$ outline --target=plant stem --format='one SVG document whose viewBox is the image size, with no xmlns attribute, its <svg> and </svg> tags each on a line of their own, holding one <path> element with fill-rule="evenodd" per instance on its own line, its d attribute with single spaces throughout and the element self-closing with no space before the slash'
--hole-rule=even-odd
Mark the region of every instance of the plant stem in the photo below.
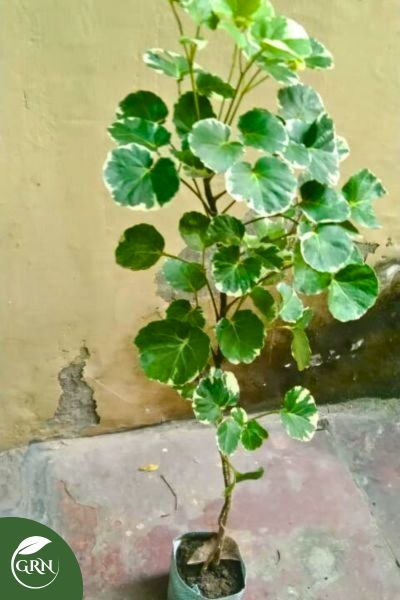
<svg viewBox="0 0 400 600">
<path fill-rule="evenodd" d="M 211 185 L 211 178 L 207 178 L 205 179 L 204 180 L 204 188 L 206 199 L 208 203 L 209 208 L 211 216 L 216 216 L 218 213 L 217 205 L 216 204 L 216 200 L 212 192 Z"/>
<path fill-rule="evenodd" d="M 210 566 L 219 565 L 226 535 L 226 527 L 232 505 L 232 497 L 235 486 L 235 478 L 234 471 L 227 456 L 220 452 L 220 456 L 223 475 L 225 488 L 225 498 L 223 506 L 218 519 L 218 532 L 215 538 L 215 542 L 213 550 L 204 564 L 202 571 L 206 572 Z"/>
<path fill-rule="evenodd" d="M 190 185 L 187 181 L 180 177 L 180 181 L 195 195 L 199 198 L 207 215 L 211 215 L 209 208 L 205 202 L 201 194 L 197 183 L 195 184 L 197 189 L 196 189 Z"/>
<path fill-rule="evenodd" d="M 198 120 L 200 117 L 200 113 L 198 97 L 196 85 L 195 81 L 194 76 L 193 64 L 196 51 L 196 47 L 195 44 L 191 53 L 189 53 L 186 43 L 183 43 L 183 47 L 188 64 L 189 71 L 189 75 L 194 96 L 195 107 Z M 180 35 L 184 38 L 184 31 L 182 23 L 178 12 L 176 9 L 174 0 L 169 0 L 170 5 L 177 24 Z"/>
<path fill-rule="evenodd" d="M 230 70 L 227 81 L 230 85 L 232 79 L 236 64 L 237 56 L 238 52 L 238 48 L 235 43 L 233 53 Z M 218 115 L 218 119 L 220 120 L 222 116 L 225 107 L 226 99 L 227 98 L 224 98 L 221 104 L 221 106 Z"/>
<path fill-rule="evenodd" d="M 177 260 L 184 263 L 190 264 L 190 261 L 187 260 L 175 255 L 165 252 L 164 252 L 161 254 L 165 257 Z"/>
<path fill-rule="evenodd" d="M 223 214 L 227 213 L 232 206 L 235 205 L 236 201 L 234 199 L 233 201 L 229 203 L 221 213 L 222 214 Z"/>
</svg>

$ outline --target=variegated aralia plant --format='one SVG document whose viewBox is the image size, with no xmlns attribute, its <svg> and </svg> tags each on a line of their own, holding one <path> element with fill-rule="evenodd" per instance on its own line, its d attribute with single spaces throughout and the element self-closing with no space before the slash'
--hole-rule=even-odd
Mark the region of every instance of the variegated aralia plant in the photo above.
<svg viewBox="0 0 400 600">
<path fill-rule="evenodd" d="M 349 155 L 347 143 L 337 132 L 318 92 L 298 81 L 301 70 L 332 68 L 332 57 L 328 50 L 293 20 L 277 14 L 267 0 L 164 0 L 165 8 L 171 9 L 178 27 L 181 52 L 153 49 L 143 55 L 147 66 L 176 81 L 178 97 L 172 109 L 172 123 L 166 103 L 150 90 L 130 93 L 118 106 L 116 119 L 108 131 L 118 146 L 110 152 L 103 171 L 106 185 L 117 203 L 130 209 L 155 210 L 171 203 L 183 187 L 193 192 L 194 210 L 181 215 L 178 231 L 190 252 L 175 257 L 166 251 L 164 238 L 152 224 L 138 224 L 126 230 L 115 252 L 118 265 L 133 270 L 148 269 L 164 258 L 163 275 L 177 298 L 167 307 L 165 317 L 142 328 L 135 339 L 142 367 L 149 378 L 172 387 L 191 403 L 197 420 L 215 427 L 225 486 L 225 501 L 220 517 L 215 547 L 205 566 L 219 561 L 233 490 L 242 481 L 262 477 L 263 470 L 240 474 L 230 459 L 240 445 L 249 451 L 259 448 L 268 437 L 266 429 L 239 406 L 240 394 L 238 383 L 228 364 L 251 363 L 259 356 L 274 328 L 290 331 L 292 353 L 300 371 L 310 364 L 311 351 L 306 331 L 313 316 L 305 297 L 325 293 L 331 315 L 342 322 L 358 319 L 376 302 L 379 282 L 372 268 L 365 263 L 358 244 L 361 238 L 358 227 L 377 227 L 373 202 L 386 193 L 380 181 L 368 170 L 360 170 L 338 190 L 340 162 Z M 293 439 L 311 440 L 317 425 L 317 407 L 309 391 L 297 386 L 286 393 L 280 415 L 284 428 Z M 233 45 L 232 65 L 225 80 L 200 65 L 200 55 L 207 42 L 203 35 L 206 30 L 224 30 Z M 277 115 L 261 106 L 241 114 L 241 100 L 266 80 L 280 84 Z M 194 20 L 193 33 L 183 31 L 188 15 Z"/>
</svg>

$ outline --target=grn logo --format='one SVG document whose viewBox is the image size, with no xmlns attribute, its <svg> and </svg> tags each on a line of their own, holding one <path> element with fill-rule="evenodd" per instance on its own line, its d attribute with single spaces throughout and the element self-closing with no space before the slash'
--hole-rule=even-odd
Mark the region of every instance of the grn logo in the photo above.
<svg viewBox="0 0 400 600">
<path fill-rule="evenodd" d="M 51 585 L 56 579 L 59 573 L 59 562 L 58 557 L 52 556 L 52 548 L 48 546 L 52 544 L 51 540 L 41 536 L 33 536 L 25 539 L 19 544 L 12 557 L 11 564 L 11 568 L 13 576 L 18 583 L 22 586 L 29 589 L 43 589 Z"/>
</svg>

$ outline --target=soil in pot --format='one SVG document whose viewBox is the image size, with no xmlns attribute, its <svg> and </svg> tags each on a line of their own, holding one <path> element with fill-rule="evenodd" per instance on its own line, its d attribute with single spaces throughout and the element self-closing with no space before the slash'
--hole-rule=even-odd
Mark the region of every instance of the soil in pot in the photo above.
<svg viewBox="0 0 400 600">
<path fill-rule="evenodd" d="M 216 599 L 236 594 L 243 590 L 244 584 L 242 571 L 240 562 L 235 560 L 221 560 L 219 566 L 210 566 L 206 573 L 202 573 L 202 564 L 189 565 L 187 562 L 194 553 L 204 542 L 204 538 L 197 540 L 192 538 L 190 539 L 183 539 L 178 549 L 177 556 L 177 565 L 179 574 L 189 587 L 193 588 L 197 585 L 199 590 L 205 598 Z"/>
</svg>

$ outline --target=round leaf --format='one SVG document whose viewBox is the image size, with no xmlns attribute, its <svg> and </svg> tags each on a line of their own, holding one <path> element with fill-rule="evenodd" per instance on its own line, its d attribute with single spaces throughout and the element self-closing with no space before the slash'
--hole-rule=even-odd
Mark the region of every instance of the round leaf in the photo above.
<svg viewBox="0 0 400 600">
<path fill-rule="evenodd" d="M 156 48 L 147 51 L 143 57 L 144 62 L 151 68 L 160 73 L 176 79 L 179 81 L 183 79 L 183 77 L 189 73 L 189 64 L 186 57 L 174 52 Z"/>
<path fill-rule="evenodd" d="M 211 243 L 218 243 L 224 245 L 240 245 L 245 234 L 245 226 L 240 220 L 230 215 L 219 215 L 214 217 L 209 225 L 207 234 Z"/>
<path fill-rule="evenodd" d="M 305 59 L 306 66 L 311 69 L 328 69 L 333 67 L 333 58 L 331 53 L 318 41 L 316 39 L 310 38 L 311 46 L 311 52 Z"/>
<path fill-rule="evenodd" d="M 251 297 L 256 307 L 267 320 L 270 321 L 274 319 L 276 315 L 275 302 L 272 294 L 260 286 L 256 286 L 251 293 Z"/>
<path fill-rule="evenodd" d="M 238 127 L 242 134 L 242 140 L 244 144 L 270 153 L 283 152 L 288 144 L 288 136 L 284 126 L 278 118 L 268 111 L 263 109 L 253 109 L 240 117 Z"/>
<path fill-rule="evenodd" d="M 144 146 L 150 150 L 154 150 L 169 143 L 171 135 L 163 126 L 146 120 L 134 117 L 129 117 L 115 121 L 107 130 L 113 139 L 120 144 L 136 143 Z"/>
<path fill-rule="evenodd" d="M 179 178 L 172 160 L 165 158 L 160 158 L 154 165 L 150 152 L 145 148 L 136 144 L 130 144 L 113 149 L 108 156 L 104 168 L 104 181 L 112 196 L 117 203 L 134 209 L 156 209 L 169 202 L 179 189 Z"/>
<path fill-rule="evenodd" d="M 351 239 L 344 228 L 338 225 L 327 225 L 319 225 L 313 230 L 304 233 L 301 237 L 301 252 L 303 257 L 307 264 L 317 271 L 325 273 L 334 273 L 344 266 L 352 253 L 353 245 Z"/>
<path fill-rule="evenodd" d="M 117 263 L 123 267 L 134 270 L 144 270 L 153 266 L 163 254 L 165 243 L 164 239 L 158 231 L 153 226 L 146 224 L 140 224 L 127 229 L 124 233 L 116 249 L 115 255 Z"/>
<path fill-rule="evenodd" d="M 311 43 L 307 33 L 302 26 L 293 20 L 282 16 L 278 16 L 267 20 L 260 20 L 253 29 L 253 33 L 264 50 L 264 55 L 273 58 L 289 60 L 308 56 L 311 51 Z"/>
<path fill-rule="evenodd" d="M 283 426 L 290 437 L 296 440 L 303 441 L 310 441 L 314 435 L 317 428 L 318 420 L 318 413 L 315 401 L 308 389 L 297 386 L 287 392 L 284 399 L 284 406 L 280 413 Z"/>
<path fill-rule="evenodd" d="M 208 234 L 208 228 L 211 220 L 204 214 L 193 211 L 185 213 L 180 220 L 179 225 L 179 230 L 180 234 L 188 246 L 195 251 L 201 251 L 209 245 Z"/>
<path fill-rule="evenodd" d="M 349 205 L 343 195 L 333 189 L 321 184 L 316 181 L 310 181 L 301 186 L 301 195 L 303 200 L 300 205 L 300 207 L 309 220 L 315 223 L 334 222 L 343 222 L 350 218 L 350 210 Z"/>
<path fill-rule="evenodd" d="M 331 281 L 331 275 L 328 273 L 322 273 L 314 270 L 306 263 L 301 255 L 299 248 L 297 248 L 294 255 L 294 288 L 300 293 L 308 295 L 316 295 L 321 293 L 327 289 Z"/>
<path fill-rule="evenodd" d="M 278 291 L 282 297 L 282 303 L 279 314 L 283 320 L 290 323 L 294 323 L 300 319 L 304 311 L 304 307 L 301 301 L 292 287 L 285 283 L 281 282 L 276 286 Z"/>
<path fill-rule="evenodd" d="M 123 99 L 120 103 L 117 110 L 117 116 L 125 118 L 134 117 L 157 123 L 163 123 L 167 117 L 168 113 L 168 108 L 162 99 L 151 91 L 139 91 L 138 92 L 130 94 Z"/>
<path fill-rule="evenodd" d="M 229 194 L 236 200 L 245 201 L 247 205 L 259 214 L 272 215 L 286 211 L 292 203 L 296 195 L 297 181 L 287 164 L 275 157 L 266 157 L 258 160 L 253 168 L 249 163 L 243 162 L 236 163 L 226 174 L 226 183 Z"/>
<path fill-rule="evenodd" d="M 177 132 L 181 137 L 185 137 L 191 130 L 193 126 L 198 120 L 211 118 L 215 117 L 211 103 L 205 96 L 198 96 L 198 103 L 200 115 L 200 119 L 198 119 L 194 94 L 189 91 L 182 95 L 174 107 L 173 119 Z"/>
<path fill-rule="evenodd" d="M 340 321 L 345 322 L 358 319 L 368 311 L 375 303 L 378 296 L 379 286 L 377 277 L 373 269 L 367 265 L 358 265 L 354 264 L 346 267 L 334 275 L 330 286 L 328 299 L 329 309 L 333 316 Z"/>
<path fill-rule="evenodd" d="M 217 76 L 210 74 L 211 73 L 200 72 L 197 77 L 196 82 L 197 89 L 199 94 L 209 97 L 215 95 L 226 99 L 229 98 L 233 98 L 235 90 L 229 83 L 225 82 Z"/>
<path fill-rule="evenodd" d="M 234 374 L 230 372 L 226 372 L 219 369 L 212 368 L 207 376 L 200 381 L 193 395 L 193 408 L 197 419 L 202 422 L 207 423 L 213 423 L 220 419 L 222 415 L 222 410 L 228 407 L 236 405 L 239 399 L 240 393 L 238 382 Z"/>
<path fill-rule="evenodd" d="M 205 165 L 213 171 L 218 173 L 226 171 L 230 167 L 239 160 L 243 153 L 243 146 L 238 142 L 229 142 L 231 131 L 230 127 L 214 118 L 210 118 L 197 122 L 189 135 L 189 144 L 192 151 Z"/>
<path fill-rule="evenodd" d="M 212 260 L 212 270 L 215 286 L 220 292 L 235 296 L 241 296 L 250 291 L 260 277 L 261 269 L 261 261 L 256 258 L 251 257 L 247 258 L 241 255 L 239 246 L 230 246 L 218 249 L 215 253 Z"/>
<path fill-rule="evenodd" d="M 231 320 L 224 318 L 220 320 L 216 327 L 217 337 L 222 353 L 231 363 L 235 364 L 244 363 L 249 364 L 260 354 L 264 344 L 264 336 L 265 334 L 263 322 L 250 310 L 243 310 L 237 312 Z"/>
<path fill-rule="evenodd" d="M 202 309 L 199 307 L 193 307 L 188 300 L 183 299 L 179 299 L 172 302 L 169 306 L 166 312 L 167 319 L 174 319 L 179 321 L 186 322 L 195 327 L 203 328 L 206 322 L 203 313 Z"/>
<path fill-rule="evenodd" d="M 201 329 L 192 327 L 187 323 L 174 320 L 164 320 L 150 323 L 140 331 L 134 342 L 139 349 L 141 365 L 149 379 L 176 386 L 181 386 L 195 378 L 205 367 L 209 359 L 210 341 L 208 337 Z"/>
<path fill-rule="evenodd" d="M 299 84 L 279 90 L 278 96 L 280 107 L 280 113 L 285 120 L 292 119 L 298 119 L 307 123 L 313 123 L 324 110 L 324 104 L 319 94 L 308 85 Z"/>
<path fill-rule="evenodd" d="M 267 430 L 263 427 L 254 419 L 249 421 L 248 421 L 243 430 L 241 436 L 241 442 L 246 450 L 253 451 L 261 447 L 264 441 L 268 438 L 268 434 Z"/>
<path fill-rule="evenodd" d="M 229 455 L 233 454 L 236 450 L 239 444 L 242 430 L 242 428 L 236 420 L 231 417 L 229 417 L 220 424 L 217 429 L 217 442 L 219 450 L 225 455 Z"/>
<path fill-rule="evenodd" d="M 193 262 L 184 262 L 178 259 L 171 258 L 167 260 L 163 268 L 163 273 L 166 280 L 171 287 L 176 290 L 192 293 L 196 292 L 206 285 L 207 281 L 204 269 L 201 264 Z"/>
<path fill-rule="evenodd" d="M 351 217 L 354 221 L 362 226 L 369 227 L 378 227 L 378 225 L 372 203 L 375 200 L 385 195 L 386 191 L 381 182 L 373 173 L 366 169 L 362 169 L 352 177 L 348 181 L 343 188 L 343 193 L 350 205 L 351 209 Z"/>
</svg>

